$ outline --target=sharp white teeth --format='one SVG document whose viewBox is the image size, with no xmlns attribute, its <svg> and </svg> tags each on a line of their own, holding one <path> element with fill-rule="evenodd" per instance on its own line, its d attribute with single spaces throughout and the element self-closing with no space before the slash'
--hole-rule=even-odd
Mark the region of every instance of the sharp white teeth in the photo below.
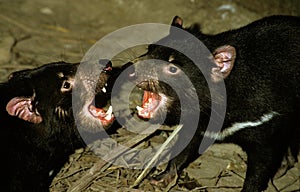
<svg viewBox="0 0 300 192">
<path fill-rule="evenodd" d="M 104 119 L 109 120 L 111 120 L 112 116 L 112 114 L 108 114 L 107 117 L 106 115 Z"/>
<path fill-rule="evenodd" d="M 101 112 L 94 109 L 92 111 L 91 109 L 91 113 L 95 116 L 97 116 L 101 115 Z"/>
<path fill-rule="evenodd" d="M 138 106 L 136 106 L 136 108 L 138 111 L 142 111 L 144 109 L 142 107 Z"/>
<path fill-rule="evenodd" d="M 110 106 L 108 109 L 106 113 L 107 115 L 111 115 L 113 111 L 113 109 L 111 105 Z"/>
<path fill-rule="evenodd" d="M 52 176 L 54 172 L 54 170 L 52 170 L 49 172 L 49 176 Z"/>
<path fill-rule="evenodd" d="M 38 116 L 39 114 L 40 116 L 40 114 L 37 109 L 36 107 L 35 112 Z"/>
<path fill-rule="evenodd" d="M 106 88 L 104 86 L 102 89 L 102 92 L 106 93 Z"/>
<path fill-rule="evenodd" d="M 106 86 L 109 84 L 105 83 L 105 87 Z"/>
</svg>

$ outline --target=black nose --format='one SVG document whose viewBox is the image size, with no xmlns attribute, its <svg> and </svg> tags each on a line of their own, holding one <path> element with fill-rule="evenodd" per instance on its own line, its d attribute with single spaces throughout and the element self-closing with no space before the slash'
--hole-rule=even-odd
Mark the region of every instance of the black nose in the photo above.
<svg viewBox="0 0 300 192">
<path fill-rule="evenodd" d="M 112 62 L 110 60 L 106 59 L 99 59 L 98 63 L 99 63 L 101 67 L 105 66 L 103 69 L 103 71 L 107 72 L 111 72 L 112 70 Z"/>
</svg>

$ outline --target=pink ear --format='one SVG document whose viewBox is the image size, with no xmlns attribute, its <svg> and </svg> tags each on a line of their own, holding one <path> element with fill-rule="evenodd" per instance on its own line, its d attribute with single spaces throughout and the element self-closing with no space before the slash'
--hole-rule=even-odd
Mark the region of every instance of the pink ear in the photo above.
<svg viewBox="0 0 300 192">
<path fill-rule="evenodd" d="M 19 118 L 32 123 L 38 123 L 42 122 L 42 118 L 38 112 L 37 111 L 33 111 L 32 102 L 32 98 L 20 97 L 15 97 L 9 101 L 6 107 L 6 109 L 9 115 L 14 116 L 18 116 Z"/>
<path fill-rule="evenodd" d="M 234 65 L 236 54 L 235 48 L 229 45 L 224 45 L 226 46 L 222 46 L 216 49 L 213 54 L 213 62 L 218 66 L 214 68 L 212 70 L 212 80 L 215 82 L 217 82 L 227 77 L 230 73 Z"/>
<path fill-rule="evenodd" d="M 170 25 L 180 28 L 182 28 L 183 22 L 182 18 L 178 17 L 180 16 L 175 16 L 172 21 L 172 24 Z"/>
</svg>

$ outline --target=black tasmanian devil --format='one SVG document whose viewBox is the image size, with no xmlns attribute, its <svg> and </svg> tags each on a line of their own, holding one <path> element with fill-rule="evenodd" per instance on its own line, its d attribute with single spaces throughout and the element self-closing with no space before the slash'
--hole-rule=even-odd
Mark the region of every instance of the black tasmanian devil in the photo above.
<svg viewBox="0 0 300 192">
<path fill-rule="evenodd" d="M 72 107 L 72 90 L 76 84 L 75 79 L 75 75 L 79 64 L 72 64 L 60 62 L 43 65 L 37 68 L 19 71 L 12 73 L 7 81 L 0 84 L 1 93 L 0 106 L 1 133 L 2 159 L 2 166 L 0 191 L 48 191 L 51 182 L 53 178 L 67 160 L 69 155 L 73 153 L 75 149 L 84 147 L 85 143 L 82 139 L 76 127 Z M 98 90 L 90 90 L 95 98 L 94 102 L 89 104 L 87 111 L 84 116 L 78 116 L 77 121 L 89 128 L 91 124 L 94 126 L 109 125 L 114 119 L 110 109 L 107 113 L 99 107 L 104 106 L 105 95 L 106 93 L 105 83 L 109 80 L 112 68 L 109 64 L 103 68 L 97 83 Z M 81 96 L 82 102 L 91 102 L 86 100 L 85 96 Z M 96 98 L 95 96 L 102 95 Z"/>
<path fill-rule="evenodd" d="M 139 116 L 145 119 L 159 120 L 163 113 L 167 114 L 164 123 L 170 125 L 183 123 L 183 127 L 179 134 L 178 145 L 184 144 L 190 134 L 194 134 L 189 143 L 175 158 L 171 160 L 166 172 L 156 178 L 159 182 L 167 182 L 174 176 L 175 170 L 179 172 L 199 156 L 198 151 L 203 138 L 214 139 L 218 142 L 228 142 L 238 144 L 247 154 L 247 171 L 242 191 L 253 192 L 265 190 L 268 186 L 268 182 L 276 173 L 288 149 L 296 160 L 299 151 L 300 135 L 299 119 L 300 109 L 300 18 L 291 16 L 270 16 L 254 22 L 244 27 L 214 35 L 208 35 L 201 33 L 199 26 L 195 24 L 188 28 L 182 28 L 182 18 L 174 17 L 169 35 L 148 47 L 148 52 L 131 62 L 136 70 L 130 74 L 130 78 L 135 78 L 140 88 L 144 89 L 143 105 L 137 108 Z M 218 109 L 218 103 L 227 103 L 224 120 L 220 132 L 206 131 L 209 122 L 210 116 L 214 115 L 218 116 L 218 110 L 210 108 L 214 104 Z M 195 49 L 195 44 L 189 37 L 176 32 L 181 29 L 192 34 L 204 43 L 211 53 Z M 199 120 L 196 132 L 189 133 L 189 124 L 191 119 Z M 225 83 L 226 95 L 219 94 L 221 81 Z M 194 55 L 193 61 L 185 53 L 195 54 L 198 50 L 203 54 Z M 200 108 L 188 101 L 197 100 Z M 185 75 L 190 80 L 191 84 L 186 84 Z M 173 48 L 180 47 L 180 52 Z M 196 117 L 197 111 L 201 111 Z M 196 96 L 192 94 L 196 91 Z M 181 117 L 181 113 L 186 116 Z"/>
</svg>

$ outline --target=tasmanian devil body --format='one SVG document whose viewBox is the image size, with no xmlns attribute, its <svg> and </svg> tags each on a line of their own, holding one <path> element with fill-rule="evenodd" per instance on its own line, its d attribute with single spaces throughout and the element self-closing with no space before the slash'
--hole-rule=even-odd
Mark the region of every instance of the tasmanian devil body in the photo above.
<svg viewBox="0 0 300 192">
<path fill-rule="evenodd" d="M 0 110 L 1 132 L 1 139 L 3 167 L 1 177 L 0 191 L 49 191 L 49 185 L 56 174 L 68 159 L 68 156 L 73 153 L 75 149 L 83 147 L 86 145 L 78 131 L 76 123 L 80 124 L 82 128 L 90 129 L 91 123 L 96 128 L 101 126 L 106 126 L 114 120 L 111 110 L 107 112 L 101 108 L 107 100 L 105 94 L 110 90 L 106 90 L 105 85 L 109 78 L 109 74 L 112 70 L 111 66 L 107 66 L 102 69 L 99 67 L 99 78 L 94 79 L 97 90 L 88 90 L 94 98 L 94 102 L 84 106 L 80 111 L 87 111 L 80 116 L 76 116 L 76 122 L 73 114 L 72 95 L 72 91 L 76 86 L 76 80 L 75 75 L 80 64 L 71 64 L 63 62 L 57 62 L 44 65 L 37 68 L 19 71 L 12 73 L 7 81 L 0 84 Z M 86 100 L 85 95 L 79 95 L 76 103 L 92 102 Z M 79 73 L 80 78 L 85 78 Z M 101 111 L 98 113 L 93 111 Z"/>
<path fill-rule="evenodd" d="M 193 43 L 187 44 L 190 40 L 171 29 L 170 34 L 156 43 L 149 46 L 146 54 L 134 60 L 135 71 L 129 76 L 138 79 L 139 87 L 145 90 L 143 106 L 137 108 L 139 116 L 145 119 L 159 119 L 162 112 L 167 113 L 165 124 L 171 125 L 180 123 L 178 119 L 186 119 L 180 116 L 181 111 L 186 111 L 186 117 L 193 117 L 199 120 L 198 127 L 185 148 L 180 154 L 170 161 L 167 172 L 156 178 L 161 181 L 168 181 L 175 171 L 180 171 L 199 156 L 198 152 L 201 142 L 204 138 L 212 139 L 218 142 L 228 142 L 237 144 L 245 150 L 248 156 L 246 177 L 242 191 L 252 192 L 266 190 L 268 182 L 275 174 L 280 165 L 282 160 L 288 149 L 296 160 L 299 151 L 300 133 L 298 122 L 300 111 L 300 18 L 291 16 L 271 16 L 254 22 L 244 27 L 214 35 L 202 34 L 197 24 L 187 28 L 182 28 L 182 19 L 178 17 L 174 18 L 172 25 L 191 33 L 204 43 L 211 53 L 206 55 L 199 55 L 197 62 L 202 66 L 201 70 L 185 55 L 171 48 L 180 45 L 187 51 L 193 52 Z M 220 131 L 206 131 L 211 114 L 218 115 L 216 110 L 212 110 L 210 102 L 217 101 L 226 101 L 226 110 L 223 124 Z M 179 135 L 178 143 L 184 141 L 189 134 L 188 122 L 182 121 L 183 127 Z M 226 95 L 218 95 L 218 86 L 221 82 L 225 83 Z M 193 85 L 192 87 L 185 85 L 183 79 L 184 74 L 188 76 Z M 183 105 L 180 103 L 198 99 L 200 108 L 188 103 Z M 159 80 L 166 80 L 172 83 L 172 87 Z M 193 114 L 200 110 L 200 119 Z M 191 94 L 194 90 L 197 94 L 197 98 Z M 207 74 L 206 78 L 201 74 Z"/>
</svg>

